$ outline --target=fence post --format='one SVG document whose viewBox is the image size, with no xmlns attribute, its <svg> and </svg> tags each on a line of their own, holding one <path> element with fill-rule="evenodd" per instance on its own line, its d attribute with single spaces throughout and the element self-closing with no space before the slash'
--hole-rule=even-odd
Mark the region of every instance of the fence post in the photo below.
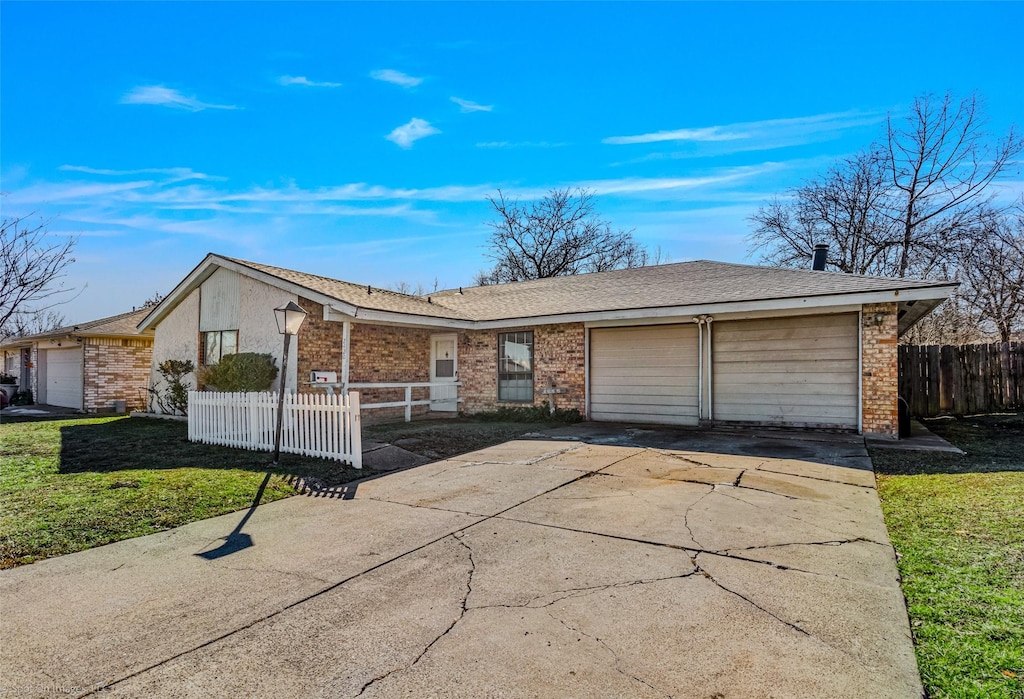
<svg viewBox="0 0 1024 699">
<path fill-rule="evenodd" d="M 350 391 L 348 394 L 348 410 L 347 423 L 351 432 L 351 456 L 353 468 L 362 469 L 361 425 L 360 402 L 360 397 L 359 393 Z"/>
<path fill-rule="evenodd" d="M 412 387 L 407 385 L 405 388 L 405 422 L 411 422 L 412 396 Z"/>
</svg>

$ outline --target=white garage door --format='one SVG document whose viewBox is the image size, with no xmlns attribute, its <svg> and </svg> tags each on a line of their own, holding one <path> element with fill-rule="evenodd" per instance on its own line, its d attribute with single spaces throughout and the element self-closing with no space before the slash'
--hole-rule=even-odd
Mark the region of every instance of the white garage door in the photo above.
<svg viewBox="0 0 1024 699">
<path fill-rule="evenodd" d="M 697 404 L 698 384 L 697 357 L 698 335 L 696 324 L 592 329 L 590 335 L 590 417 L 595 420 L 691 425 L 698 424 Z"/>
<path fill-rule="evenodd" d="M 46 387 L 45 404 L 77 409 L 82 409 L 83 399 L 82 348 L 71 348 L 69 349 L 53 349 L 45 350 L 46 374 Z"/>
<path fill-rule="evenodd" d="M 835 315 L 715 322 L 713 326 L 713 412 L 715 422 L 740 422 L 792 426 L 858 428 L 858 318 L 856 314 Z"/>
</svg>

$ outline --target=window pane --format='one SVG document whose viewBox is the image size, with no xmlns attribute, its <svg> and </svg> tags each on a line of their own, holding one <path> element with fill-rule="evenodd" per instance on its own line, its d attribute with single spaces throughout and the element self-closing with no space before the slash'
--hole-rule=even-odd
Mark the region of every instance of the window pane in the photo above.
<svg viewBox="0 0 1024 699">
<path fill-rule="evenodd" d="M 533 331 L 521 331 L 510 333 L 500 333 L 498 340 L 498 399 L 503 401 L 526 402 L 533 402 Z"/>
<path fill-rule="evenodd" d="M 204 360 L 205 364 L 209 365 L 218 364 L 220 357 L 220 332 L 207 332 L 205 335 Z"/>
<path fill-rule="evenodd" d="M 454 359 L 440 359 L 435 361 L 435 377 L 440 378 L 449 378 L 454 377 Z"/>
<path fill-rule="evenodd" d="M 237 345 L 237 331 L 224 331 L 221 333 L 222 337 L 222 341 L 221 356 L 237 353 L 238 350 Z"/>
</svg>

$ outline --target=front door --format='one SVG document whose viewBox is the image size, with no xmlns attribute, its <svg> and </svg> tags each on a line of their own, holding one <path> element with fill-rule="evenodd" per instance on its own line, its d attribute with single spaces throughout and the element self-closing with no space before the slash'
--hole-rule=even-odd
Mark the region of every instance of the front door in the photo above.
<svg viewBox="0 0 1024 699">
<path fill-rule="evenodd" d="M 457 335 L 453 334 L 431 335 L 430 381 L 432 385 L 430 390 L 431 410 L 453 412 L 458 410 L 458 388 L 454 385 L 458 379 L 457 344 Z"/>
</svg>

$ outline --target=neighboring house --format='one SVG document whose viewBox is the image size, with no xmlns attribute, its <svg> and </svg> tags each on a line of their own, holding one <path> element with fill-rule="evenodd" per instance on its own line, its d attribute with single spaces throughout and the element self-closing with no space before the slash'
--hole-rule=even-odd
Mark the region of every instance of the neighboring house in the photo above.
<svg viewBox="0 0 1024 699">
<path fill-rule="evenodd" d="M 25 337 L 5 339 L 0 345 L 4 358 L 6 371 L 18 377 L 21 390 L 31 389 L 36 403 L 80 410 L 90 413 L 112 411 L 123 400 L 127 410 L 145 408 L 151 368 L 153 333 L 138 331 L 137 324 L 148 315 L 150 309 L 141 309 L 124 314 L 69 326 Z"/>
<path fill-rule="evenodd" d="M 458 409 L 471 413 L 506 406 L 538 405 L 551 398 L 559 408 L 577 409 L 590 420 L 688 425 L 731 424 L 834 428 L 895 436 L 897 429 L 897 337 L 949 296 L 956 286 L 949 282 L 862 277 L 830 272 L 779 269 L 702 261 L 444 291 L 424 296 L 413 296 L 251 262 L 210 254 L 138 325 L 143 332 L 155 331 L 154 367 L 166 358 L 213 362 L 228 351 L 268 352 L 280 360 L 282 343 L 272 310 L 293 300 L 310 313 L 292 346 L 286 378 L 289 390 L 322 391 L 324 387 L 309 384 L 312 371 L 336 372 L 338 385 L 361 390 L 363 403 L 395 400 L 396 395 L 366 383 L 458 382 Z M 418 411 L 456 409 L 455 401 L 439 401 Z"/>
</svg>

